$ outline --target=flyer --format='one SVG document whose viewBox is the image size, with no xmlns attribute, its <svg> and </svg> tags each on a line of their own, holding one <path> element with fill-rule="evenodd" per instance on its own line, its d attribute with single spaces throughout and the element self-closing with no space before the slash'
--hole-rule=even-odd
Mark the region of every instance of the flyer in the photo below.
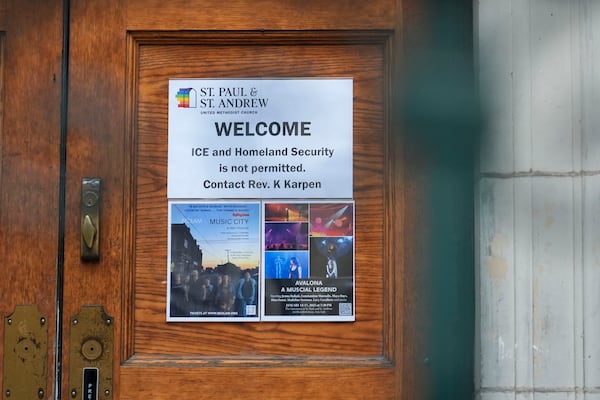
<svg viewBox="0 0 600 400">
<path fill-rule="evenodd" d="M 354 258 L 354 205 L 353 201 L 311 202 L 291 202 L 265 201 L 263 212 L 263 269 L 262 283 L 264 296 L 261 297 L 261 316 L 263 321 L 355 321 Z"/>
<path fill-rule="evenodd" d="M 168 236 L 167 321 L 182 322 L 318 321 L 355 321 L 354 241 L 355 235 L 353 189 L 353 80 L 349 78 L 243 78 L 239 79 L 170 79 L 168 95 Z"/>
<path fill-rule="evenodd" d="M 261 211 L 260 202 L 194 201 L 172 200 L 168 203 L 169 233 L 167 295 L 167 321 L 204 322 L 227 322 L 258 321 L 260 317 L 259 306 L 260 293 L 261 223 Z"/>
</svg>

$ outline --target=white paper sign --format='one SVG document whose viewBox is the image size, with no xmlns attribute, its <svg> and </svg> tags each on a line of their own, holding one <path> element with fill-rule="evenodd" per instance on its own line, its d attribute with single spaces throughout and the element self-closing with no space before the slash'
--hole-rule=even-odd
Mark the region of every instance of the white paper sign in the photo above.
<svg viewBox="0 0 600 400">
<path fill-rule="evenodd" d="M 169 83 L 169 112 L 168 197 L 172 199 L 185 198 L 352 198 L 353 181 L 352 168 L 353 79 L 173 79 Z"/>
</svg>

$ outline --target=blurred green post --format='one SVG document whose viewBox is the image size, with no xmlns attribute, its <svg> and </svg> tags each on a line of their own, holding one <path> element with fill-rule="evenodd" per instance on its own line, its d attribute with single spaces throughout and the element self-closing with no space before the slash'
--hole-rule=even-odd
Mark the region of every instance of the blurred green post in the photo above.
<svg viewBox="0 0 600 400">
<path fill-rule="evenodd" d="M 402 66 L 405 72 L 400 90 L 399 113 L 407 160 L 406 181 L 416 181 L 419 202 L 418 218 L 412 217 L 419 235 L 414 265 L 408 265 L 412 276 L 412 285 L 417 292 L 411 296 L 415 313 L 411 321 L 417 349 L 413 350 L 415 367 L 419 372 L 424 397 L 418 400 L 465 400 L 474 398 L 475 293 L 474 246 L 474 176 L 479 134 L 482 127 L 482 119 L 475 84 L 473 46 L 473 1 L 455 0 L 427 0 L 424 20 L 428 26 L 420 29 L 426 36 L 413 41 L 412 48 L 406 49 Z"/>
</svg>

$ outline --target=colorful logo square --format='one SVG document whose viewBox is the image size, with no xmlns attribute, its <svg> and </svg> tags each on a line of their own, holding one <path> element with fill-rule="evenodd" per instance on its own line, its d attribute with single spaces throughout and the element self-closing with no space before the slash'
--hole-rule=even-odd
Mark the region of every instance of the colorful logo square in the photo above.
<svg viewBox="0 0 600 400">
<path fill-rule="evenodd" d="M 196 108 L 196 93 L 195 89 L 191 88 L 180 88 L 177 93 L 176 96 L 179 108 Z"/>
</svg>

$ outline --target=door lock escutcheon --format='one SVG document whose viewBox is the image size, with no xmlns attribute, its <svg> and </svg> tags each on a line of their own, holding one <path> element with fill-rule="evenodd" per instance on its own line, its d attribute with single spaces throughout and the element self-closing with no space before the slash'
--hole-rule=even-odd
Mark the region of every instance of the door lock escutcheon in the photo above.
<svg viewBox="0 0 600 400">
<path fill-rule="evenodd" d="M 100 257 L 99 250 L 100 222 L 101 186 L 101 178 L 83 178 L 81 189 L 81 243 L 80 247 L 81 259 L 84 261 L 98 261 Z"/>
<path fill-rule="evenodd" d="M 82 306 L 79 313 L 70 319 L 70 361 L 69 386 L 71 399 L 94 400 L 112 400 L 113 384 L 113 363 L 114 319 L 105 313 L 102 306 Z"/>
<path fill-rule="evenodd" d="M 39 311 L 37 305 L 17 305 L 13 313 L 4 319 L 3 393 L 2 400 L 25 400 L 46 398 L 47 364 L 48 321 Z"/>
</svg>

